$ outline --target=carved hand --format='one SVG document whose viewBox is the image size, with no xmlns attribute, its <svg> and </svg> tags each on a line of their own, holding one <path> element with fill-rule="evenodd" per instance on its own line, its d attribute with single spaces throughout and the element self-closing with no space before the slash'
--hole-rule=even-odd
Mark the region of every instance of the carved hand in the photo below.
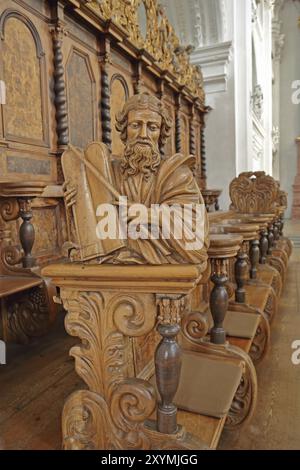
<svg viewBox="0 0 300 470">
<path fill-rule="evenodd" d="M 63 185 L 64 197 L 67 209 L 68 208 L 69 208 L 75 204 L 76 203 L 77 189 L 76 187 L 72 186 L 70 186 L 69 181 L 66 181 Z"/>
</svg>

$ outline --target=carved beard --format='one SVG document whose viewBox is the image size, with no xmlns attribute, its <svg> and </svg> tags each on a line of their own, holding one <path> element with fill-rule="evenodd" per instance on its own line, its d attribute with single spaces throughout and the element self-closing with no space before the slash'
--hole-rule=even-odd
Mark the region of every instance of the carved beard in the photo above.
<svg viewBox="0 0 300 470">
<path fill-rule="evenodd" d="M 130 176 L 134 176 L 142 173 L 145 181 L 148 181 L 151 175 L 156 173 L 161 161 L 161 158 L 158 147 L 153 145 L 152 142 L 147 139 L 144 140 L 140 139 L 135 140 L 135 141 L 127 143 L 125 147 L 124 156 L 121 165 L 122 171 L 126 179 Z"/>
</svg>

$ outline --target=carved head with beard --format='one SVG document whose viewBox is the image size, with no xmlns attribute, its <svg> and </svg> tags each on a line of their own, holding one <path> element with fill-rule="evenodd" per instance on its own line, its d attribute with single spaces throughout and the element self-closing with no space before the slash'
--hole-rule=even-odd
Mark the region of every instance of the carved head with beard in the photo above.
<svg viewBox="0 0 300 470">
<path fill-rule="evenodd" d="M 141 93 L 143 94 L 135 95 L 126 102 L 122 111 L 116 117 L 116 129 L 120 132 L 122 141 L 125 145 L 124 155 L 121 164 L 122 171 L 125 178 L 143 173 L 143 178 L 147 181 L 152 174 L 156 174 L 161 162 L 161 156 L 160 152 L 170 134 L 172 122 L 162 102 L 157 98 L 146 93 Z"/>
</svg>

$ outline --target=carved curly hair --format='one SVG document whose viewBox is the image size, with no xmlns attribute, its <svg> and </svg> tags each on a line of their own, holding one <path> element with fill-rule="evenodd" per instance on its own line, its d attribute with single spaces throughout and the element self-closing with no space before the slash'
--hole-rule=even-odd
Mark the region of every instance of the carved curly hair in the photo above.
<svg viewBox="0 0 300 470">
<path fill-rule="evenodd" d="M 164 105 L 158 98 L 146 92 L 138 94 L 131 97 L 125 104 L 122 111 L 116 115 L 116 128 L 120 135 L 122 142 L 125 144 L 127 137 L 128 113 L 133 110 L 140 109 L 149 109 L 157 113 L 161 116 L 162 120 L 159 142 L 159 148 L 162 149 L 165 143 L 169 137 L 171 133 L 172 119 L 169 114 Z"/>
</svg>

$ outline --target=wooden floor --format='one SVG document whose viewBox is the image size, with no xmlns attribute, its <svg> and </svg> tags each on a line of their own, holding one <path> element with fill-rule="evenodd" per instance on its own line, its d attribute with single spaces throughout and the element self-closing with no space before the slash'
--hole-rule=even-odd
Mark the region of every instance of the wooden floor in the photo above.
<svg viewBox="0 0 300 470">
<path fill-rule="evenodd" d="M 69 349 L 77 341 L 65 334 L 62 322 L 60 322 L 52 333 L 28 346 L 8 346 L 6 366 L 0 366 L 0 449 L 59 449 L 61 445 L 60 417 L 64 401 L 69 394 L 82 386 L 74 371 L 73 359 L 68 356 Z M 300 366 L 293 365 L 291 361 L 292 350 L 291 345 L 294 340 L 300 340 L 300 248 L 295 248 L 289 267 L 287 279 L 278 315 L 272 326 L 272 348 L 270 353 L 258 369 L 259 391 L 258 405 L 252 422 L 240 432 L 230 433 L 224 431 L 219 445 L 219 449 L 300 449 Z M 299 236 L 300 232 L 289 226 L 290 235 Z"/>
</svg>

